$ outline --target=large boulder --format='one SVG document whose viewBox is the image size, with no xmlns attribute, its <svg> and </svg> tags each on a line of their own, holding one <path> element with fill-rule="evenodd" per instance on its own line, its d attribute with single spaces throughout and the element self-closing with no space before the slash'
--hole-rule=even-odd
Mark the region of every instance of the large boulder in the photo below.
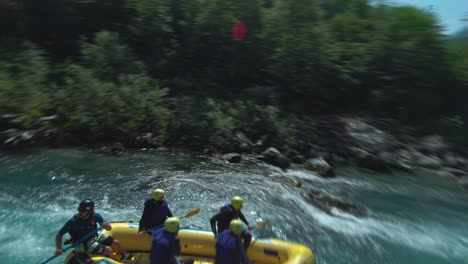
<svg viewBox="0 0 468 264">
<path fill-rule="evenodd" d="M 270 147 L 259 156 L 257 157 L 258 159 L 283 169 L 289 168 L 290 164 L 290 161 L 279 151 L 275 148 L 274 147 Z"/>
<path fill-rule="evenodd" d="M 241 154 L 235 153 L 227 153 L 229 154 L 225 154 L 223 157 L 225 160 L 231 163 L 240 163 L 242 159 L 242 158 Z"/>
<path fill-rule="evenodd" d="M 325 212 L 331 214 L 332 209 L 335 208 L 341 211 L 360 217 L 364 217 L 368 216 L 367 209 L 361 206 L 356 205 L 338 198 L 332 196 L 323 192 L 316 190 L 311 190 L 301 194 L 305 199 L 313 205 L 319 208 Z"/>
<path fill-rule="evenodd" d="M 468 189 L 468 177 L 463 177 L 458 181 L 467 191 Z"/>
<path fill-rule="evenodd" d="M 235 138 L 238 143 L 239 143 L 239 147 L 243 152 L 247 152 L 249 153 L 251 152 L 254 145 L 250 139 L 242 132 L 236 132 L 235 134 Z"/>
<path fill-rule="evenodd" d="M 307 169 L 315 172 L 321 176 L 326 177 L 335 177 L 335 174 L 333 169 L 331 165 L 321 157 L 317 158 L 307 159 L 304 163 L 304 167 Z"/>
<path fill-rule="evenodd" d="M 351 153 L 353 153 L 353 160 L 358 167 L 381 172 L 391 172 L 390 168 L 384 160 L 383 160 L 378 156 L 372 154 L 364 150 L 357 148 L 350 148 Z"/>
<path fill-rule="evenodd" d="M 345 119 L 345 129 L 347 136 L 349 142 L 350 140 L 352 144 L 358 148 L 370 153 L 378 153 L 383 151 L 391 146 L 391 140 L 388 139 L 392 138 L 386 133 L 370 125 L 363 121 L 354 119 Z"/>
<path fill-rule="evenodd" d="M 439 155 L 443 153 L 449 149 L 448 145 L 440 135 L 431 135 L 429 136 L 423 137 L 418 143 L 418 150 L 423 153 L 430 154 Z"/>
</svg>

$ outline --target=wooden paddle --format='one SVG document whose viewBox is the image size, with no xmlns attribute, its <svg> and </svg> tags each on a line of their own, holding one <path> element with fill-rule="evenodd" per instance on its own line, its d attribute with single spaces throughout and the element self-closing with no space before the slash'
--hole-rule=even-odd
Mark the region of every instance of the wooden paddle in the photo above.
<svg viewBox="0 0 468 264">
<path fill-rule="evenodd" d="M 201 208 L 198 208 L 189 212 L 183 216 L 178 219 L 187 219 L 193 216 L 198 214 L 201 210 Z M 164 224 L 163 224 L 161 225 L 160 225 L 156 227 L 149 229 L 145 232 L 150 233 L 164 226 Z"/>
<path fill-rule="evenodd" d="M 266 221 L 264 221 L 256 224 L 255 227 L 255 228 L 259 229 L 257 228 L 264 228 L 272 225 L 272 221 L 268 220 Z"/>
</svg>

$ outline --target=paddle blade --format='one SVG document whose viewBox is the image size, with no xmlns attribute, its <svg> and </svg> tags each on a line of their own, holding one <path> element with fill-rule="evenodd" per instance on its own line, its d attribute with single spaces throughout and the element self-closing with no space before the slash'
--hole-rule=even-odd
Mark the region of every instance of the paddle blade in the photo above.
<svg viewBox="0 0 468 264">
<path fill-rule="evenodd" d="M 201 208 L 198 208 L 188 213 L 184 216 L 182 217 L 185 218 L 189 218 L 193 216 L 198 214 L 201 210 Z"/>
<path fill-rule="evenodd" d="M 256 224 L 256 228 L 264 228 L 272 225 L 272 222 L 268 220 L 267 221 L 261 222 Z"/>
</svg>

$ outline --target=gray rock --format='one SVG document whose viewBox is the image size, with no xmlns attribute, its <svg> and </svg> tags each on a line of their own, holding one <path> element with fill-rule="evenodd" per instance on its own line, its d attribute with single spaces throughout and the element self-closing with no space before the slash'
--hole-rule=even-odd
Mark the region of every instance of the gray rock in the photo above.
<svg viewBox="0 0 468 264">
<path fill-rule="evenodd" d="M 371 153 L 377 153 L 382 151 L 389 147 L 389 143 L 390 135 L 362 121 L 358 120 L 345 120 L 345 126 L 346 132 L 351 141 L 359 148 Z"/>
<path fill-rule="evenodd" d="M 356 205 L 338 198 L 332 196 L 322 192 L 315 190 L 311 190 L 302 194 L 306 199 L 308 201 L 315 206 L 319 208 L 329 214 L 331 214 L 331 209 L 335 208 L 344 212 L 352 214 L 359 217 L 364 217 L 368 216 L 367 208 L 360 206 Z"/>
<path fill-rule="evenodd" d="M 418 165 L 424 168 L 434 169 L 438 169 L 442 167 L 442 163 L 443 164 L 441 159 L 435 156 L 426 156 L 420 153 L 419 158 L 416 162 Z"/>
<path fill-rule="evenodd" d="M 462 177 L 458 182 L 466 189 L 468 190 L 468 177 Z"/>
<path fill-rule="evenodd" d="M 441 153 L 445 151 L 449 148 L 447 144 L 444 140 L 440 135 L 430 135 L 432 136 L 427 136 L 421 139 L 418 145 L 419 145 L 420 150 L 429 153 L 436 154 Z"/>
<path fill-rule="evenodd" d="M 242 159 L 242 158 L 241 154 L 235 153 L 227 153 L 229 154 L 225 154 L 223 157 L 225 160 L 231 163 L 240 163 Z"/>
<path fill-rule="evenodd" d="M 466 168 L 467 163 L 466 159 L 457 155 L 455 155 L 451 153 L 446 153 L 443 157 L 444 160 L 446 165 L 452 167 L 459 169 Z"/>
<path fill-rule="evenodd" d="M 326 177 L 335 177 L 335 173 L 334 173 L 333 169 L 329 163 L 322 158 L 321 157 L 317 158 L 307 159 L 304 163 L 304 167 L 307 169 L 315 172 L 321 176 Z"/>
<path fill-rule="evenodd" d="M 35 120 L 34 124 L 37 125 L 43 124 L 43 123 L 52 121 L 57 119 L 58 117 L 58 115 L 53 115 L 49 116 L 46 116 L 39 118 Z"/>
<path fill-rule="evenodd" d="M 387 172 L 391 171 L 390 168 L 386 162 L 379 157 L 368 152 L 364 150 L 356 148 L 350 148 L 350 152 L 351 151 L 353 155 L 353 159 L 356 165 L 362 168 L 368 169 L 371 170 L 383 172 Z"/>
<path fill-rule="evenodd" d="M 284 169 L 288 168 L 290 165 L 290 161 L 280 152 L 275 148 L 271 147 L 267 149 L 267 150 L 263 152 L 261 156 L 257 157 L 259 159 L 275 166 L 277 166 Z"/>
</svg>

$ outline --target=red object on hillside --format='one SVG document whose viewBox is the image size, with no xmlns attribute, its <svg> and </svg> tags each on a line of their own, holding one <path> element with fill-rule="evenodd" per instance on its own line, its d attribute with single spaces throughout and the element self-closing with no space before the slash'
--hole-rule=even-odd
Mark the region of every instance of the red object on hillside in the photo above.
<svg viewBox="0 0 468 264">
<path fill-rule="evenodd" d="M 233 37 L 234 38 L 238 40 L 242 40 L 246 37 L 247 33 L 247 29 L 246 25 L 243 21 L 239 20 L 237 20 L 232 29 L 232 33 Z"/>
</svg>

